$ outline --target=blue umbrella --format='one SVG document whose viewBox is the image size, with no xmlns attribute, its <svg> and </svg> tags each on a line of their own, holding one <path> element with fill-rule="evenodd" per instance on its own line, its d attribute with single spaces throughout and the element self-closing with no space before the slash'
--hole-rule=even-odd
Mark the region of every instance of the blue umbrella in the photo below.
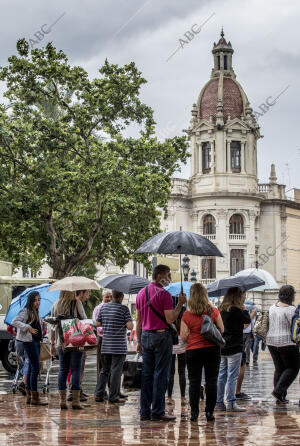
<svg viewBox="0 0 300 446">
<path fill-rule="evenodd" d="M 40 294 L 41 300 L 39 310 L 39 315 L 43 318 L 49 314 L 53 305 L 59 298 L 60 291 L 55 291 L 47 292 L 51 284 L 44 284 L 37 286 L 28 288 L 12 300 L 9 308 L 4 322 L 10 326 L 12 322 L 17 315 L 25 306 L 27 302 L 28 296 L 32 291 L 36 291 Z"/>
<path fill-rule="evenodd" d="M 230 276 L 226 278 L 218 280 L 210 284 L 206 287 L 209 296 L 213 297 L 217 297 L 225 295 L 228 289 L 232 287 L 238 287 L 245 291 L 252 289 L 258 286 L 264 285 L 265 281 L 256 276 L 253 273 L 252 275 L 238 276 Z"/>
<path fill-rule="evenodd" d="M 170 284 L 166 287 L 164 288 L 173 296 L 179 296 L 179 295 L 181 291 L 181 285 L 183 288 L 183 293 L 185 293 L 187 298 L 189 298 L 190 294 L 190 289 L 193 284 L 193 282 L 183 281 L 182 283 L 180 282 L 175 282 Z"/>
</svg>

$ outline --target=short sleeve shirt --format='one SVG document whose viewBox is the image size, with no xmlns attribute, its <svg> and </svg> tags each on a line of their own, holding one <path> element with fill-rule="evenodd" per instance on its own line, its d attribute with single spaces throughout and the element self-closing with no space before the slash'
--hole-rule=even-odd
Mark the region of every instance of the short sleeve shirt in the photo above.
<svg viewBox="0 0 300 446">
<path fill-rule="evenodd" d="M 187 310 L 183 315 L 182 320 L 188 327 L 190 332 L 188 337 L 187 342 L 186 350 L 191 350 L 200 348 L 211 347 L 216 347 L 216 345 L 204 339 L 201 334 L 201 331 L 203 320 L 202 316 L 194 314 Z M 219 315 L 219 312 L 217 308 L 213 306 L 213 311 L 209 315 L 214 323 L 215 323 Z M 207 312 L 203 314 L 208 314 Z"/>
<path fill-rule="evenodd" d="M 127 332 L 126 323 L 132 320 L 128 307 L 117 302 L 109 302 L 101 307 L 98 316 L 97 321 L 101 322 L 103 330 L 103 335 L 101 349 L 101 354 L 127 354 L 127 341 L 126 334 Z"/>
<path fill-rule="evenodd" d="M 146 295 L 146 290 L 144 287 L 138 294 L 136 300 L 136 308 L 140 314 L 142 325 L 142 330 L 155 330 L 164 329 L 168 328 L 168 325 L 158 317 L 148 305 Z M 173 300 L 171 294 L 167 291 L 159 284 L 155 282 L 151 282 L 148 287 L 149 300 L 158 313 L 165 317 L 164 312 L 166 310 L 172 310 L 174 307 Z"/>
</svg>

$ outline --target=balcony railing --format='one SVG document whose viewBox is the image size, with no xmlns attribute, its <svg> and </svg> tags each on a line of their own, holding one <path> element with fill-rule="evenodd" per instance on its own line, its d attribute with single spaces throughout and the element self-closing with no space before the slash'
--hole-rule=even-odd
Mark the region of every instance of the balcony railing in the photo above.
<svg viewBox="0 0 300 446">
<path fill-rule="evenodd" d="M 175 195 L 181 195 L 188 196 L 189 190 L 189 180 L 177 178 L 172 178 L 172 189 L 171 193 Z"/>
<path fill-rule="evenodd" d="M 202 285 L 207 285 L 216 281 L 216 279 L 200 279 L 200 283 L 204 284 Z"/>
<path fill-rule="evenodd" d="M 265 193 L 269 192 L 270 188 L 270 185 L 267 183 L 263 184 L 259 184 L 258 187 L 260 193 Z"/>
<path fill-rule="evenodd" d="M 246 234 L 229 234 L 229 239 L 232 240 L 245 240 L 246 238 Z"/>
<path fill-rule="evenodd" d="M 215 240 L 216 238 L 216 234 L 203 234 L 203 236 L 210 240 Z"/>
</svg>

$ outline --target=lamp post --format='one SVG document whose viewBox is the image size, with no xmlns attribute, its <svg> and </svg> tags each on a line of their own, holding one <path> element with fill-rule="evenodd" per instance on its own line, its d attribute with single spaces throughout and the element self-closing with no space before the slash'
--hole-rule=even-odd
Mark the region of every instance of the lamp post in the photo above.
<svg viewBox="0 0 300 446">
<path fill-rule="evenodd" d="M 184 281 L 188 281 L 188 277 L 190 269 L 189 262 L 190 262 L 190 258 L 186 255 L 183 257 L 183 261 L 181 266 L 183 273 L 184 277 Z"/>
<path fill-rule="evenodd" d="M 196 276 L 197 274 L 194 269 L 191 273 L 191 277 L 190 281 L 194 283 L 198 282 L 197 281 L 197 279 Z"/>
</svg>

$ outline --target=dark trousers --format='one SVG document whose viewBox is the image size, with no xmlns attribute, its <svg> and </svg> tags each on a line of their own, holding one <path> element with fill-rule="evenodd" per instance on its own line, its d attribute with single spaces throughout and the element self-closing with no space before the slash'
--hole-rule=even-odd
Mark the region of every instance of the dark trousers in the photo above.
<svg viewBox="0 0 300 446">
<path fill-rule="evenodd" d="M 172 357 L 171 367 L 168 385 L 168 397 L 171 398 L 172 396 L 173 389 L 174 383 L 175 369 L 176 357 L 177 355 L 178 363 L 178 368 L 179 382 L 181 397 L 185 397 L 186 383 L 186 378 L 185 374 L 186 366 L 186 355 L 187 354 L 184 353 L 180 354 L 173 354 Z"/>
<path fill-rule="evenodd" d="M 202 375 L 202 369 L 204 366 L 205 377 L 206 399 L 206 406 L 205 411 L 212 413 L 215 407 L 217 396 L 217 383 L 220 361 L 220 349 L 217 347 L 208 347 L 204 348 L 200 348 L 186 351 L 186 358 L 189 382 L 189 395 L 191 410 L 196 413 L 199 413 L 200 390 Z"/>
<path fill-rule="evenodd" d="M 33 391 L 37 391 L 38 376 L 40 369 L 39 361 L 40 351 L 40 340 L 34 340 L 31 342 L 24 342 L 24 349 L 27 355 L 29 361 L 28 372 L 26 381 L 27 389 Z"/>
<path fill-rule="evenodd" d="M 249 333 L 244 333 L 243 336 L 244 350 L 246 354 L 246 362 L 247 364 L 250 363 L 250 353 L 253 342 L 253 333 L 251 332 Z"/>
<path fill-rule="evenodd" d="M 276 347 L 272 346 L 268 346 L 270 353 L 272 357 L 275 368 L 274 377 L 274 392 L 286 398 L 287 391 L 289 387 L 293 382 L 297 376 L 300 366 L 300 358 L 299 347 L 291 345 L 291 346 Z"/>
<path fill-rule="evenodd" d="M 101 354 L 102 338 L 101 336 L 97 336 L 97 369 L 97 377 L 99 377 L 100 371 L 102 366 L 101 361 Z"/>
<path fill-rule="evenodd" d="M 265 350 L 266 346 L 263 338 L 258 335 L 255 335 L 251 348 L 253 353 L 253 362 L 257 362 L 258 361 L 259 345 L 261 341 L 261 350 Z"/>
<path fill-rule="evenodd" d="M 119 398 L 120 389 L 122 372 L 123 372 L 123 366 L 126 358 L 126 354 L 102 354 L 101 356 L 102 368 L 101 368 L 96 388 L 95 395 L 96 396 L 103 398 L 105 394 L 106 386 L 110 375 L 109 400 L 113 402 L 118 400 Z"/>
<path fill-rule="evenodd" d="M 141 338 L 143 363 L 142 364 L 141 391 L 141 408 L 140 413 L 141 417 L 159 417 L 165 413 L 165 394 L 167 387 L 172 357 L 172 337 L 169 331 L 159 332 L 143 330 Z"/>
<path fill-rule="evenodd" d="M 57 349 L 59 360 L 58 386 L 59 390 L 65 390 L 67 387 L 67 377 L 71 366 L 72 380 L 72 390 L 80 390 L 80 386 L 81 370 L 82 364 L 83 352 L 76 351 L 72 351 L 64 352 L 61 347 Z"/>
</svg>

